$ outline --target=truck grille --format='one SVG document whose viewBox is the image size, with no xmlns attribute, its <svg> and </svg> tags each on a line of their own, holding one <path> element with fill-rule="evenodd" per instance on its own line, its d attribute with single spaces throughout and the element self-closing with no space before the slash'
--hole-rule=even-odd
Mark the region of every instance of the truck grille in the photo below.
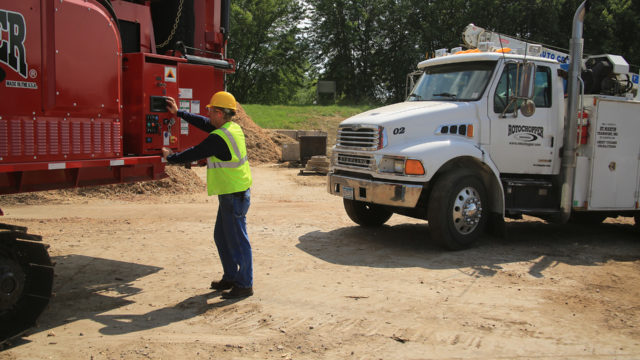
<svg viewBox="0 0 640 360">
<path fill-rule="evenodd" d="M 375 162 L 373 156 L 367 155 L 359 155 L 353 154 L 337 153 L 336 158 L 335 164 L 338 166 L 344 166 L 348 167 L 373 170 Z"/>
<path fill-rule="evenodd" d="M 339 148 L 345 148 L 365 150 L 374 150 L 378 149 L 380 142 L 380 128 L 377 126 L 357 125 L 359 126 L 349 126 L 339 127 L 338 132 L 336 146 Z"/>
</svg>

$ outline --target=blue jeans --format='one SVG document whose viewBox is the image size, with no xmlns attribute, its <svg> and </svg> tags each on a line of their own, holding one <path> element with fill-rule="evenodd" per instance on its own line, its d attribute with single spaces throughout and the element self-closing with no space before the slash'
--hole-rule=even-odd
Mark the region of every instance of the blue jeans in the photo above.
<svg viewBox="0 0 640 360">
<path fill-rule="evenodd" d="M 250 191 L 248 188 L 245 192 L 221 195 L 218 196 L 219 204 L 216 222 L 214 230 L 214 239 L 223 268 L 224 273 L 222 279 L 233 282 L 236 286 L 245 288 L 252 287 L 253 282 L 252 253 L 246 228 L 246 215 L 250 206 Z"/>
</svg>

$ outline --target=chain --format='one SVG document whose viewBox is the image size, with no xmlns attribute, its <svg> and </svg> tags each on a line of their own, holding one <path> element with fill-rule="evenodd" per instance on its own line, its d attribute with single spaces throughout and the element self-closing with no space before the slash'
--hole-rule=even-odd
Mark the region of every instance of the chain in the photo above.
<svg viewBox="0 0 640 360">
<path fill-rule="evenodd" d="M 156 44 L 157 49 L 158 48 L 162 48 L 166 46 L 172 40 L 174 36 L 180 21 L 180 19 L 183 7 L 184 0 L 180 0 L 180 2 L 178 8 L 177 14 L 173 27 L 169 36 L 164 42 L 160 44 Z"/>
</svg>

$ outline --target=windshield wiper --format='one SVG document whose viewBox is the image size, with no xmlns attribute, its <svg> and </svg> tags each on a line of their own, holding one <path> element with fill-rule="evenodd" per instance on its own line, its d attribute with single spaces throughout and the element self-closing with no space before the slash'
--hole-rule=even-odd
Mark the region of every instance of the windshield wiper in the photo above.
<svg viewBox="0 0 640 360">
<path fill-rule="evenodd" d="M 413 93 L 409 95 L 409 98 L 412 98 L 413 97 L 417 99 L 418 100 L 422 100 L 422 96 L 414 93 Z"/>
<path fill-rule="evenodd" d="M 432 94 L 432 96 L 445 97 L 447 97 L 455 100 L 456 98 L 457 100 L 457 95 L 455 94 L 450 93 L 446 92 L 442 92 L 444 93 L 436 93 Z"/>
</svg>

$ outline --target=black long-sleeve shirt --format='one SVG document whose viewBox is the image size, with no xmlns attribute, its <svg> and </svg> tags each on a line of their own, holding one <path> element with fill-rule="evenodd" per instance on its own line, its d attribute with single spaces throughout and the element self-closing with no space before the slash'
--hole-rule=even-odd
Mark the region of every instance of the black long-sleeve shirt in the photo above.
<svg viewBox="0 0 640 360">
<path fill-rule="evenodd" d="M 210 134 L 199 144 L 189 148 L 181 152 L 172 154 L 167 157 L 167 161 L 172 164 L 177 163 L 186 163 L 201 160 L 213 156 L 223 161 L 229 161 L 232 157 L 229 149 L 224 139 L 216 134 Z M 178 111 L 176 115 L 201 130 L 210 133 L 216 129 L 211 123 L 209 118 L 201 115 L 193 114 L 183 111 Z"/>
</svg>

